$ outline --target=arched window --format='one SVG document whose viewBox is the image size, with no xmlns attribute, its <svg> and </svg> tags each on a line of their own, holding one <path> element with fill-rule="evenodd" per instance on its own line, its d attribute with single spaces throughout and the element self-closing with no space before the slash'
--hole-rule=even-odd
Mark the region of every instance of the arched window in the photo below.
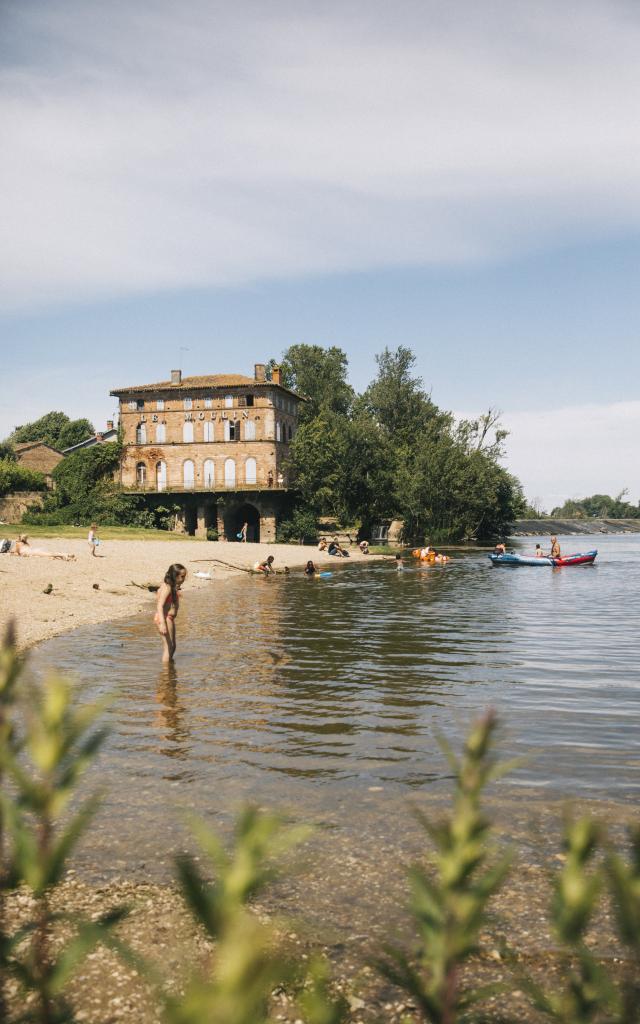
<svg viewBox="0 0 640 1024">
<path fill-rule="evenodd" d="M 192 421 L 185 421 L 183 428 L 183 442 L 188 443 L 193 442 L 194 438 L 194 425 Z"/>
<path fill-rule="evenodd" d="M 282 434 L 281 423 L 278 419 L 278 421 L 276 421 L 276 441 L 280 442 L 282 439 Z"/>
<path fill-rule="evenodd" d="M 257 467 L 256 458 L 251 457 L 246 460 L 245 467 L 245 484 L 255 484 L 257 479 Z"/>
<path fill-rule="evenodd" d="M 210 442 L 214 441 L 214 423 L 210 421 L 206 421 L 204 424 L 204 442 Z"/>
<path fill-rule="evenodd" d="M 157 491 L 162 491 L 166 490 L 167 482 L 167 469 L 165 461 L 159 461 L 156 465 L 156 487 Z"/>
<path fill-rule="evenodd" d="M 136 466 L 136 482 L 138 486 L 145 486 L 147 478 L 147 468 L 145 462 L 138 462 Z"/>
<path fill-rule="evenodd" d="M 256 432 L 255 421 L 251 420 L 246 420 L 244 426 L 244 437 L 246 441 L 252 440 L 256 440 Z"/>
<path fill-rule="evenodd" d="M 195 471 L 194 462 L 191 460 L 185 460 L 183 467 L 183 481 L 185 489 L 193 489 L 195 486 Z"/>
<path fill-rule="evenodd" d="M 136 428 L 136 444 L 146 444 L 146 423 L 139 423 Z"/>
<path fill-rule="evenodd" d="M 166 426 L 163 424 L 158 424 L 156 427 L 156 443 L 166 443 Z"/>
<path fill-rule="evenodd" d="M 211 458 L 204 461 L 204 485 L 207 487 L 213 487 L 215 478 L 214 469 L 214 462 Z"/>
<path fill-rule="evenodd" d="M 225 487 L 235 487 L 236 473 L 236 467 L 235 462 L 232 458 L 225 459 L 224 476 Z"/>
</svg>

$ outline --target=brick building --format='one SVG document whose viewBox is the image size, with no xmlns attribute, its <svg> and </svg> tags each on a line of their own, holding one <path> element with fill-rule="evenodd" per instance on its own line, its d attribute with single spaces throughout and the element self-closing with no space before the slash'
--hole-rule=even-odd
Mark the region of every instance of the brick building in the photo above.
<svg viewBox="0 0 640 1024">
<path fill-rule="evenodd" d="M 51 488 L 53 484 L 52 474 L 53 470 L 64 457 L 63 453 L 41 441 L 17 443 L 14 447 L 17 462 L 28 469 L 40 471 L 46 476 L 47 486 Z"/>
<path fill-rule="evenodd" d="M 234 540 L 244 522 L 248 522 L 248 540 L 274 541 L 276 521 L 288 505 L 286 464 L 291 440 L 297 427 L 301 397 L 281 384 L 279 369 L 274 369 L 271 381 L 266 379 L 264 364 L 256 364 L 253 378 L 236 374 L 183 377 L 180 370 L 171 370 L 171 380 L 110 391 L 120 402 L 120 423 L 125 447 L 120 472 L 120 484 L 126 491 L 148 495 L 151 503 L 178 505 L 177 529 L 204 536 L 209 525 L 217 527 L 220 539 Z"/>
</svg>

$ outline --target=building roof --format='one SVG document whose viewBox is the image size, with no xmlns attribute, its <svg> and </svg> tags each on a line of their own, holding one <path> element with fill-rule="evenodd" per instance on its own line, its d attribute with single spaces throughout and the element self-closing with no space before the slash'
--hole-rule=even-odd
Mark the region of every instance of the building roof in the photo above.
<svg viewBox="0 0 640 1024">
<path fill-rule="evenodd" d="M 270 380 L 257 381 L 252 377 L 239 374 L 216 374 L 212 375 L 182 377 L 181 383 L 173 383 L 169 380 L 148 384 L 112 389 L 109 395 L 116 396 L 146 392 L 168 391 L 173 392 L 187 392 L 202 389 L 249 388 L 277 388 L 302 401 L 303 397 L 281 384 L 277 384 Z"/>
<path fill-rule="evenodd" d="M 13 445 L 14 451 L 19 454 L 36 447 L 44 447 L 57 454 L 63 455 L 61 451 L 43 441 L 37 440 L 35 441 L 24 442 Z"/>
<path fill-rule="evenodd" d="M 93 446 L 99 443 L 103 443 L 113 438 L 117 438 L 118 432 L 117 428 L 112 428 L 93 435 L 74 445 L 64 449 L 63 453 L 65 456 L 84 448 Z"/>
</svg>

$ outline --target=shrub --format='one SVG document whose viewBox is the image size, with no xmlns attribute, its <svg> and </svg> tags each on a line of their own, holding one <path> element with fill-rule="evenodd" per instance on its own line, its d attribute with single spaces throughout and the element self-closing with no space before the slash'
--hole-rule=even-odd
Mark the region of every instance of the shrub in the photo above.
<svg viewBox="0 0 640 1024">
<path fill-rule="evenodd" d="M 317 543 L 317 518 L 315 513 L 308 509 L 301 508 L 296 510 L 290 518 L 282 521 L 277 527 L 278 541 L 285 543 L 297 542 L 301 544 L 306 543 Z"/>
<path fill-rule="evenodd" d="M 27 468 L 9 458 L 0 459 L 0 496 L 15 492 L 41 491 L 46 489 L 46 480 L 42 473 Z"/>
</svg>

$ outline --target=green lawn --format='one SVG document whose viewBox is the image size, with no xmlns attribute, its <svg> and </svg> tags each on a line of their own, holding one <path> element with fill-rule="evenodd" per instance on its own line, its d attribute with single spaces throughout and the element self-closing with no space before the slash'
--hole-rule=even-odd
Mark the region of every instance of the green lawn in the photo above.
<svg viewBox="0 0 640 1024">
<path fill-rule="evenodd" d="M 30 537 L 82 539 L 86 540 L 88 532 L 88 526 L 70 526 L 0 525 L 0 537 L 14 538 L 23 533 Z M 182 535 L 167 531 L 125 526 L 107 526 L 99 528 L 98 535 L 102 540 L 149 540 L 172 541 L 180 540 L 195 541 L 200 539 L 186 535 Z"/>
</svg>

